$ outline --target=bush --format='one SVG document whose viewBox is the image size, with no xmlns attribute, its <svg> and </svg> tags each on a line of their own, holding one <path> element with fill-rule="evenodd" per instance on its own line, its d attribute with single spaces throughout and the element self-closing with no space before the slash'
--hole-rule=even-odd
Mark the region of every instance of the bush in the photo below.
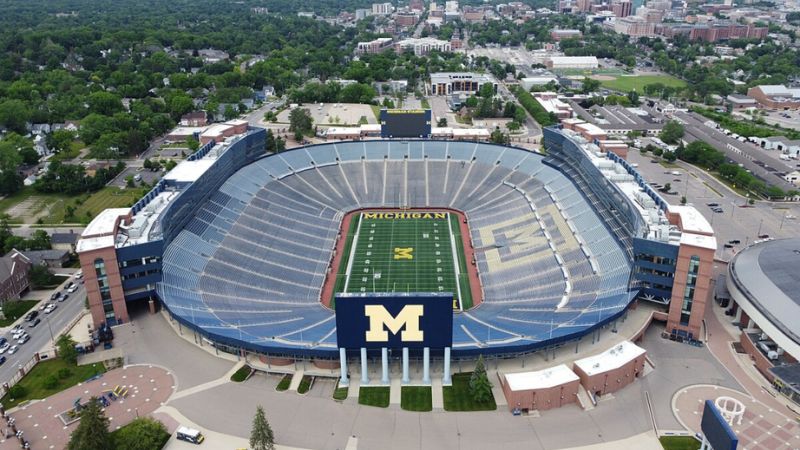
<svg viewBox="0 0 800 450">
<path fill-rule="evenodd" d="M 245 365 L 238 369 L 231 377 L 231 381 L 237 382 L 241 382 L 245 381 L 252 371 L 252 367 Z"/>
<path fill-rule="evenodd" d="M 19 384 L 12 386 L 9 390 L 8 394 L 10 398 L 20 398 L 24 397 L 27 393 L 27 389 L 23 386 Z"/>
<path fill-rule="evenodd" d="M 65 379 L 70 377 L 72 373 L 72 372 L 69 368 L 65 367 L 58 370 L 57 375 L 60 380 L 61 379 Z"/>
<path fill-rule="evenodd" d="M 278 384 L 276 388 L 277 391 L 286 391 L 289 387 L 291 383 L 292 377 L 292 375 L 286 374 L 288 375 L 284 375 L 280 382 Z"/>
<path fill-rule="evenodd" d="M 59 382 L 58 378 L 54 375 L 49 375 L 51 376 L 46 377 L 43 383 L 43 386 L 48 389 L 54 389 L 58 386 Z"/>
</svg>

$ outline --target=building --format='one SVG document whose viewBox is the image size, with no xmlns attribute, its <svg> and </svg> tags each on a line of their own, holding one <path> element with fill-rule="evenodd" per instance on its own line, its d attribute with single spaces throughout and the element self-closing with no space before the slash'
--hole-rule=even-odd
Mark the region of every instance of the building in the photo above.
<svg viewBox="0 0 800 450">
<path fill-rule="evenodd" d="M 34 265 L 41 266 L 46 266 L 50 268 L 62 268 L 69 260 L 70 253 L 68 250 L 58 249 L 52 249 L 50 250 L 31 250 L 22 252 L 25 257 Z"/>
<path fill-rule="evenodd" d="M 393 38 L 384 37 L 382 38 L 378 38 L 371 41 L 366 41 L 358 42 L 355 51 L 356 54 L 374 54 L 381 53 L 387 49 L 391 48 L 393 42 Z"/>
<path fill-rule="evenodd" d="M 510 411 L 518 411 L 525 413 L 532 411 L 541 411 L 560 407 L 566 404 L 576 403 L 581 379 L 566 365 L 562 364 L 545 370 L 516 373 L 509 373 L 500 375 L 499 380 Z"/>
<path fill-rule="evenodd" d="M 179 125 L 185 127 L 202 127 L 208 125 L 208 120 L 206 111 L 195 111 L 186 114 L 182 116 L 180 120 Z"/>
<path fill-rule="evenodd" d="M 239 134 L 220 135 L 222 140 L 208 139 L 199 150 L 180 163 L 163 177 L 154 188 L 132 207 L 107 209 L 95 217 L 83 231 L 77 247 L 85 282 L 90 311 L 95 327 L 105 323 L 112 325 L 129 321 L 127 301 L 150 301 L 151 308 L 155 308 L 155 283 L 161 280 L 162 243 L 164 239 L 172 239 L 192 216 L 185 212 L 194 210 L 200 202 L 205 201 L 208 190 L 218 188 L 232 173 L 264 154 L 265 129 L 248 128 L 245 121 L 243 129 L 237 125 L 224 128 Z"/>
<path fill-rule="evenodd" d="M 75 247 L 80 236 L 79 234 L 71 231 L 68 233 L 54 233 L 50 235 L 51 245 L 53 249 L 62 250 L 70 252 L 75 252 Z"/>
<path fill-rule="evenodd" d="M 460 94 L 473 95 L 478 93 L 483 85 L 487 84 L 491 84 L 495 92 L 497 91 L 497 81 L 492 75 L 488 74 L 465 72 L 442 72 L 431 74 L 430 80 L 431 86 L 431 91 L 433 95 L 445 95 Z"/>
<path fill-rule="evenodd" d="M 797 358 L 800 353 L 800 307 L 800 280 L 797 276 L 797 269 L 800 265 L 800 238 L 760 241 L 744 249 L 734 256 L 728 266 L 727 287 L 732 301 L 727 306 L 726 314 L 734 325 L 741 329 L 740 341 L 742 349 L 751 357 L 758 371 L 783 394 L 800 405 L 800 386 L 792 382 L 800 375 Z"/>
<path fill-rule="evenodd" d="M 646 351 L 629 341 L 624 341 L 598 355 L 592 356 L 575 361 L 573 368 L 575 374 L 579 377 L 581 385 L 595 398 L 615 392 L 630 384 L 643 374 L 646 355 Z"/>
<path fill-rule="evenodd" d="M 388 2 L 384 3 L 372 3 L 372 15 L 390 15 L 395 10 L 391 3 Z"/>
<path fill-rule="evenodd" d="M 602 152 L 599 142 L 605 140 L 604 130 L 591 124 L 574 123 L 568 128 L 565 120 L 564 129 L 544 128 L 544 144 L 549 156 L 558 167 L 565 168 L 574 180 L 585 184 L 602 207 L 615 211 L 615 219 L 633 258 L 632 281 L 640 287 L 638 298 L 665 306 L 666 331 L 675 339 L 686 340 L 697 339 L 700 335 L 717 243 L 712 228 L 706 219 L 692 206 L 670 205 L 653 190 L 636 170 L 613 152 Z"/>
<path fill-rule="evenodd" d="M 570 29 L 556 29 L 551 31 L 550 35 L 553 40 L 558 41 L 565 39 L 573 39 L 582 37 L 582 34 L 580 30 Z"/>
<path fill-rule="evenodd" d="M 630 16 L 632 13 L 632 2 L 630 1 L 625 0 L 621 1 L 612 3 L 612 11 L 614 15 L 618 18 L 622 18 Z"/>
<path fill-rule="evenodd" d="M 12 299 L 19 299 L 23 293 L 29 289 L 29 273 L 32 266 L 31 261 L 20 252 L 14 249 L 5 256 L 0 257 L 0 301 L 4 301 Z"/>
<path fill-rule="evenodd" d="M 399 54 L 402 52 L 412 52 L 418 56 L 426 55 L 432 51 L 447 52 L 451 52 L 451 42 L 428 37 L 426 38 L 410 38 L 399 41 L 394 45 Z"/>
<path fill-rule="evenodd" d="M 545 59 L 545 64 L 548 69 L 594 69 L 598 67 L 598 59 L 594 56 L 552 56 Z"/>
<path fill-rule="evenodd" d="M 398 27 L 406 28 L 410 28 L 415 26 L 419 20 L 419 16 L 417 13 L 404 11 L 394 14 L 394 18 L 395 22 Z"/>
<path fill-rule="evenodd" d="M 748 89 L 747 96 L 755 99 L 761 105 L 766 108 L 773 109 L 796 109 L 800 108 L 800 88 L 794 87 L 787 87 L 783 85 L 760 85 Z"/>
<path fill-rule="evenodd" d="M 552 114 L 559 119 L 567 119 L 572 117 L 573 111 L 569 104 L 560 100 L 556 92 L 538 92 L 533 94 L 533 96 L 536 100 L 548 113 Z"/>
<path fill-rule="evenodd" d="M 619 18 L 613 22 L 613 28 L 615 32 L 633 37 L 650 37 L 656 35 L 656 23 L 648 21 L 642 17 L 636 16 L 628 16 Z"/>
<path fill-rule="evenodd" d="M 744 95 L 738 94 L 729 94 L 726 98 L 727 102 L 734 109 L 742 109 L 754 107 L 758 107 L 758 102 L 753 98 Z"/>
</svg>

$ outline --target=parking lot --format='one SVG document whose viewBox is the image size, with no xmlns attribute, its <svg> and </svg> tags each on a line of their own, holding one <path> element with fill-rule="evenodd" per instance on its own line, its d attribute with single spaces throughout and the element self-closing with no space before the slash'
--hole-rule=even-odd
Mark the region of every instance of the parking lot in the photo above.
<svg viewBox="0 0 800 450">
<path fill-rule="evenodd" d="M 305 104 L 300 107 L 308 110 L 312 117 L 314 125 L 358 125 L 362 118 L 366 118 L 367 123 L 375 124 L 378 123 L 377 119 L 370 105 L 360 104 L 353 104 L 334 103 L 330 104 Z M 292 108 L 287 108 L 278 115 L 278 122 L 283 123 L 289 123 L 289 116 Z"/>
<path fill-rule="evenodd" d="M 763 236 L 782 238 L 797 236 L 800 232 L 800 206 L 794 203 L 787 203 L 759 201 L 748 206 L 748 200 L 735 193 L 708 174 L 680 161 L 670 167 L 666 167 L 648 155 L 644 156 L 637 151 L 631 151 L 628 155 L 628 162 L 638 165 L 638 169 L 645 179 L 671 204 L 680 204 L 681 196 L 686 196 L 688 204 L 695 206 L 714 228 L 718 244 L 717 257 L 727 260 L 744 247 Z M 660 190 L 666 183 L 670 183 L 670 194 Z M 740 241 L 734 244 L 729 241 Z"/>
</svg>

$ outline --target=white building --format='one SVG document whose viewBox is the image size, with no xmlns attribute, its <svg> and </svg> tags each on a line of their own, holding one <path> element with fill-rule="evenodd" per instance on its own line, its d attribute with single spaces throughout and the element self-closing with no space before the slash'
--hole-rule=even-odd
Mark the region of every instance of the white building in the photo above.
<svg viewBox="0 0 800 450">
<path fill-rule="evenodd" d="M 372 3 L 372 15 L 387 15 L 391 14 L 394 10 L 393 4 L 386 2 L 388 3 Z"/>
<path fill-rule="evenodd" d="M 451 52 L 451 42 L 428 37 L 425 38 L 410 38 L 399 41 L 396 45 L 397 52 L 404 51 L 409 51 L 418 56 L 425 55 L 434 50 L 442 52 Z"/>
<path fill-rule="evenodd" d="M 594 69 L 598 67 L 598 59 L 594 56 L 552 56 L 546 59 L 545 64 L 548 69 Z"/>
</svg>

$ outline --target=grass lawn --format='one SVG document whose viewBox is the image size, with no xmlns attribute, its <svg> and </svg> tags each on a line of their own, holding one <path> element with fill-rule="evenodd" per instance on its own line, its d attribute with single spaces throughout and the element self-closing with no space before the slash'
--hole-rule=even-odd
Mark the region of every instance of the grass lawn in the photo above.
<svg viewBox="0 0 800 450">
<path fill-rule="evenodd" d="M 248 365 L 244 365 L 244 366 L 238 369 L 231 377 L 231 381 L 237 382 L 241 382 L 245 381 L 252 371 L 252 369 Z"/>
<path fill-rule="evenodd" d="M 9 326 L 17 319 L 25 314 L 39 302 L 36 300 L 8 300 L 3 305 L 3 311 L 6 318 L 0 321 L 0 327 L 5 327 Z"/>
<path fill-rule="evenodd" d="M 692 436 L 662 436 L 658 439 L 665 450 L 696 450 L 701 447 L 701 443 Z"/>
<path fill-rule="evenodd" d="M 70 148 L 66 150 L 53 155 L 50 159 L 49 162 L 71 160 L 77 158 L 79 155 L 81 150 L 86 147 L 84 143 L 80 141 L 75 141 L 70 144 Z"/>
<path fill-rule="evenodd" d="M 443 393 L 444 409 L 447 411 L 490 411 L 496 409 L 496 404 L 493 397 L 488 401 L 480 403 L 474 401 L 469 392 L 469 382 L 471 375 L 471 373 L 464 373 L 454 374 L 452 378 L 452 386 L 443 386 Z"/>
<path fill-rule="evenodd" d="M 306 375 L 304 375 L 298 387 L 297 392 L 300 394 L 304 394 L 308 392 L 310 390 L 313 377 Z"/>
<path fill-rule="evenodd" d="M 390 387 L 361 387 L 359 391 L 359 404 L 370 406 L 381 407 L 385 408 L 388 407 L 390 400 Z"/>
<path fill-rule="evenodd" d="M 427 412 L 432 410 L 432 391 L 431 387 L 423 386 L 405 386 L 401 388 L 401 408 L 410 411 L 423 411 Z"/>
<path fill-rule="evenodd" d="M 634 90 L 641 93 L 646 85 L 660 83 L 666 86 L 681 88 L 686 86 L 685 82 L 679 79 L 669 75 L 640 75 L 636 76 L 620 76 L 613 80 L 602 80 L 600 84 L 604 87 L 624 92 L 628 92 Z"/>
<path fill-rule="evenodd" d="M 20 403 L 28 400 L 37 399 L 43 399 L 49 396 L 62 391 L 94 376 L 105 372 L 105 367 L 101 364 L 83 366 L 73 366 L 60 359 L 54 359 L 41 362 L 34 367 L 18 384 L 24 388 L 26 392 L 21 398 L 10 398 L 9 395 L 4 396 L 0 401 L 7 409 L 16 406 Z M 55 376 L 58 380 L 58 384 L 53 388 L 49 388 L 45 387 L 46 381 L 50 376 Z M 69 376 L 63 378 L 59 378 L 58 373 L 63 368 L 69 369 Z"/>
<path fill-rule="evenodd" d="M 286 391 L 289 387 L 291 383 L 292 377 L 292 375 L 286 373 L 278 384 L 276 388 L 277 391 Z"/>
<path fill-rule="evenodd" d="M 140 188 L 131 188 L 121 189 L 117 187 L 104 187 L 104 188 L 92 194 L 85 194 L 80 196 L 77 201 L 62 201 L 52 207 L 49 215 L 43 220 L 47 223 L 65 223 L 65 209 L 68 204 L 76 209 L 73 215 L 74 219 L 70 219 L 70 222 L 74 221 L 87 223 L 104 209 L 111 208 L 126 207 L 130 206 L 143 196 L 144 190 Z"/>
<path fill-rule="evenodd" d="M 381 106 L 375 105 L 369 105 L 372 110 L 375 117 L 378 123 L 380 123 L 380 116 Z"/>
<path fill-rule="evenodd" d="M 349 389 L 348 387 L 341 387 L 337 386 L 333 394 L 333 399 L 336 400 L 341 401 L 346 399 L 348 395 Z"/>
</svg>

